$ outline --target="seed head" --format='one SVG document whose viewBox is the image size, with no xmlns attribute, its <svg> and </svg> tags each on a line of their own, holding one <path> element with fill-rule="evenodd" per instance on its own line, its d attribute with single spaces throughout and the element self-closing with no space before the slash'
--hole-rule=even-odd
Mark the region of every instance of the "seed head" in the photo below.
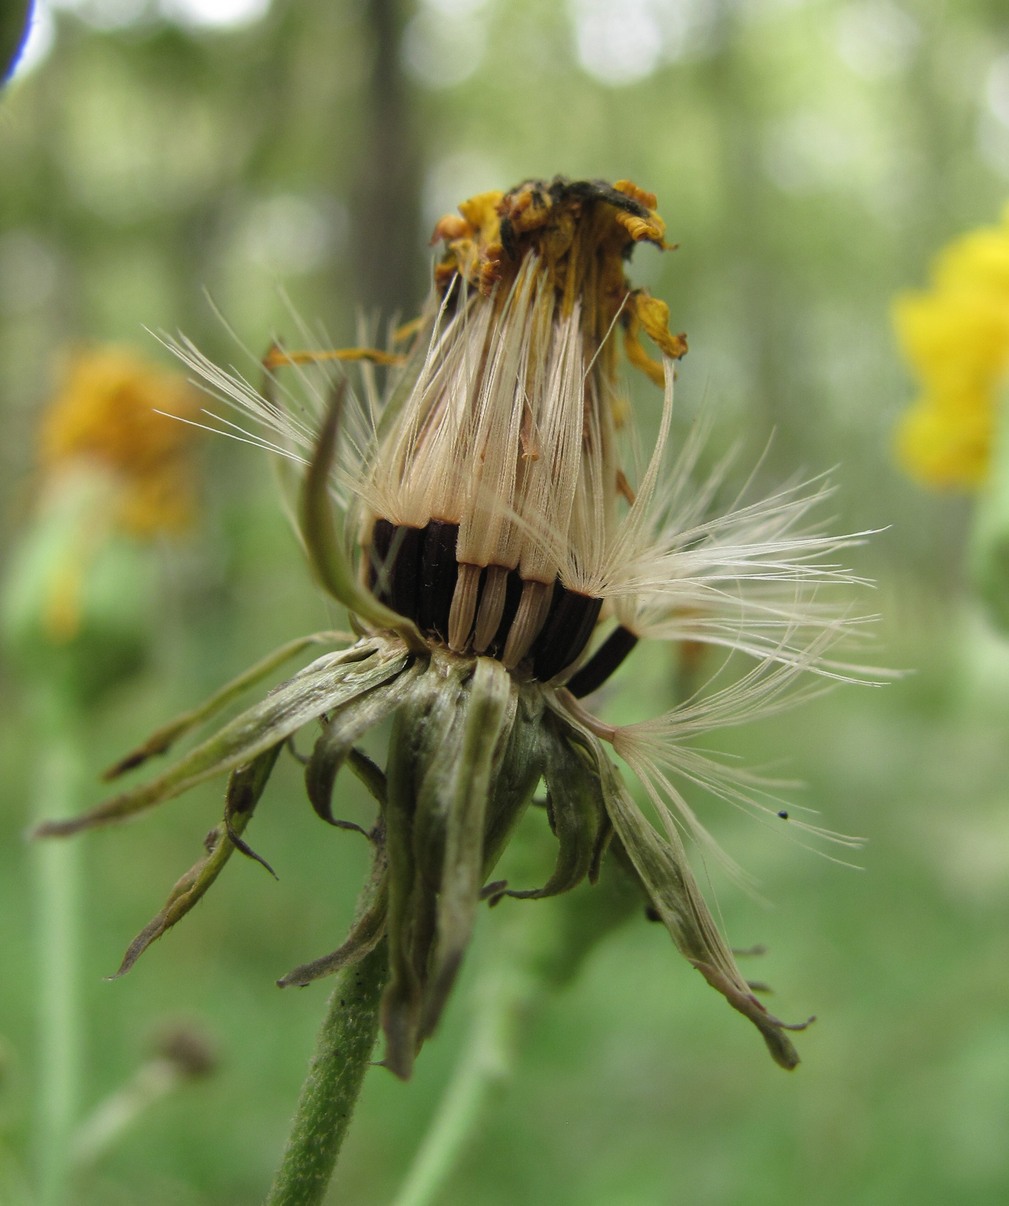
<svg viewBox="0 0 1009 1206">
<path fill-rule="evenodd" d="M 115 821 L 161 802 L 216 774 L 230 773 L 224 813 L 202 856 L 127 952 L 122 971 L 201 898 L 234 850 L 253 855 L 243 836 L 284 742 L 307 724 L 319 729 L 306 769 L 307 795 L 320 818 L 348 829 L 333 813 L 334 783 L 344 766 L 357 773 L 377 802 L 371 894 L 344 943 L 329 955 L 293 969 L 280 983 L 305 983 L 352 963 L 387 939 L 390 977 L 382 1003 L 387 1066 L 403 1077 L 435 1027 L 463 957 L 482 897 L 540 898 L 595 881 L 605 859 L 630 878 L 690 963 L 761 1031 L 776 1061 L 791 1068 L 798 1060 L 785 1025 L 767 1012 L 744 980 L 693 879 L 683 835 L 709 840 L 687 797 L 695 785 L 780 822 L 792 816 L 776 795 L 782 786 L 731 767 L 693 746 L 695 737 L 775 712 L 837 680 L 861 676 L 834 648 L 862 630 L 848 598 L 859 581 L 835 558 L 864 534 L 827 536 L 813 517 L 828 487 L 791 483 L 768 499 L 725 496 L 729 465 L 697 480 L 706 429 L 703 424 L 670 456 L 674 376 L 687 342 L 670 331 L 667 308 L 626 279 L 628 261 L 638 242 L 668 248 L 654 197 L 633 185 L 557 179 L 475 197 L 437 225 L 433 295 L 404 352 L 269 350 L 264 389 L 214 365 L 186 340 L 172 344 L 223 405 L 238 409 L 242 435 L 306 467 L 298 510 L 301 537 L 318 580 L 346 608 L 361 639 L 312 663 L 147 783 L 122 792 L 76 820 L 42 827 L 50 835 Z M 654 720 L 615 728 L 583 704 L 642 641 L 721 647 L 748 666 L 732 680 L 697 692 Z M 539 889 L 487 882 L 521 815 L 541 785 L 558 851 L 555 871 Z M 124 758 L 114 775 L 162 751 L 291 654 L 336 634 L 319 634 L 287 646 Z M 634 420 L 619 374 L 621 342 L 627 362 L 663 388 L 658 439 L 636 472 Z M 390 717 L 393 735 L 382 767 L 359 745 L 365 734 Z M 639 777 L 660 823 L 654 825 L 623 782 L 614 754 Z M 362 387 L 353 392 L 341 372 L 319 387 L 315 373 L 336 361 L 358 361 Z"/>
</svg>

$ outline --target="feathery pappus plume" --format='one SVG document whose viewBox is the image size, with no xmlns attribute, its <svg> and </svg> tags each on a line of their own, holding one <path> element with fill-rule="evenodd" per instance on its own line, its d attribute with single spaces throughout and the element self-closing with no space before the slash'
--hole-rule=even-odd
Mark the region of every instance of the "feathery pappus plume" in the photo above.
<svg viewBox="0 0 1009 1206">
<path fill-rule="evenodd" d="M 743 977 L 693 878 L 682 835 L 707 838 L 684 794 L 694 785 L 768 815 L 784 815 L 764 782 L 692 746 L 694 737 L 778 711 L 827 680 L 859 678 L 861 672 L 834 657 L 836 645 L 862 623 L 848 611 L 853 577 L 835 558 L 862 536 L 822 533 L 811 514 L 830 492 L 823 483 L 788 486 L 766 500 L 738 497 L 728 511 L 715 508 L 726 469 L 697 482 L 703 427 L 670 456 L 674 375 L 687 343 L 670 329 L 667 306 L 626 280 L 626 263 L 639 242 L 667 248 L 655 198 L 632 184 L 557 179 L 474 197 L 437 225 L 434 293 L 403 357 L 375 351 L 268 352 L 264 388 L 213 365 L 186 339 L 172 345 L 239 423 L 218 414 L 218 423 L 304 467 L 298 512 L 300 534 L 316 578 L 349 612 L 359 640 L 317 659 L 149 782 L 126 790 L 78 818 L 42 826 L 42 834 L 67 834 L 122 819 L 169 799 L 211 776 L 229 773 L 225 813 L 200 859 L 125 954 L 122 971 L 198 901 L 235 849 L 252 854 L 242 836 L 284 742 L 305 725 L 319 730 L 306 770 L 307 794 L 318 815 L 335 824 L 333 784 L 346 763 L 377 799 L 372 900 L 337 951 L 291 971 L 280 984 L 303 984 L 350 964 L 388 940 L 389 978 L 381 1005 L 386 1065 L 403 1078 L 437 1024 L 484 899 L 548 897 L 597 878 L 603 859 L 617 860 L 691 965 L 761 1032 L 776 1062 L 790 1069 L 798 1062 L 787 1025 L 767 1012 Z M 654 720 L 617 727 L 597 717 L 583 701 L 606 681 L 640 641 L 708 643 L 749 658 L 751 668 L 734 681 L 696 694 Z M 558 853 L 547 883 L 527 891 L 487 882 L 520 817 L 542 784 Z M 336 634 L 315 634 L 278 650 L 204 704 L 161 730 L 112 770 L 115 775 L 157 754 L 295 653 Z M 625 359 L 663 390 L 658 439 L 636 472 L 626 450 L 635 445 L 633 417 L 619 380 L 621 348 Z M 324 362 L 359 360 L 361 388 L 352 392 L 342 371 L 326 390 L 313 377 Z M 359 749 L 364 734 L 391 717 L 392 731 L 384 768 Z M 614 754 L 641 780 L 659 823 L 655 824 L 625 785 Z"/>
</svg>

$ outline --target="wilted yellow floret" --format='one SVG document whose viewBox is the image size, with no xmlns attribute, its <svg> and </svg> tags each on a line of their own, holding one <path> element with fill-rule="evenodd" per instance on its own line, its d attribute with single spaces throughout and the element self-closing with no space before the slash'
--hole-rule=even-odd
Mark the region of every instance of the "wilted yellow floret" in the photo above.
<svg viewBox="0 0 1009 1206">
<path fill-rule="evenodd" d="M 176 419 L 193 419 L 199 414 L 199 398 L 180 375 L 162 370 L 124 349 L 106 348 L 78 354 L 69 364 L 62 383 L 43 420 L 40 453 L 43 468 L 49 478 L 82 462 L 108 470 L 120 489 L 118 521 L 123 528 L 141 536 L 161 531 L 177 532 L 191 523 L 193 512 L 193 487 L 187 457 L 195 428 Z"/>
<path fill-rule="evenodd" d="M 894 324 L 905 357 L 921 383 L 921 396 L 902 419 L 897 432 L 897 453 L 908 473 L 930 486 L 974 488 L 982 483 L 988 473 L 999 395 L 1009 380 L 1009 207 L 1000 226 L 980 229 L 955 241 L 936 259 L 930 291 L 899 296 L 894 307 Z"/>
</svg>

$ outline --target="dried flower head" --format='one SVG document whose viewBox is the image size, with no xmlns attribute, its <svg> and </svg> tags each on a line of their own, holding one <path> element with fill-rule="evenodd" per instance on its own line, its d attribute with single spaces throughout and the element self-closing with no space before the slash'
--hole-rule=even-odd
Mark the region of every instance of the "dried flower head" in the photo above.
<svg viewBox="0 0 1009 1206">
<path fill-rule="evenodd" d="M 695 784 L 771 817 L 785 815 L 766 784 L 693 747 L 692 738 L 775 711 L 808 694 L 795 683 L 853 676 L 831 652 L 856 627 L 845 598 L 854 579 L 834 558 L 859 536 L 825 536 L 809 518 L 827 488 L 790 485 L 771 498 L 715 507 L 727 468 L 695 482 L 704 429 L 700 427 L 668 464 L 675 366 L 687 343 L 669 329 L 666 305 L 626 281 L 626 262 L 640 241 L 666 248 L 654 197 L 630 184 L 557 180 L 475 197 L 438 225 L 434 296 L 403 358 L 366 350 L 302 353 L 270 349 L 264 390 L 211 364 L 186 340 L 175 348 L 224 404 L 238 408 L 246 437 L 305 465 L 299 512 L 301 534 L 317 578 L 350 612 L 361 639 L 312 663 L 148 783 L 126 790 L 75 820 L 44 825 L 42 833 L 64 834 L 127 817 L 229 771 L 224 819 L 208 840 L 207 851 L 126 953 L 122 971 L 199 900 L 235 849 L 252 854 L 242 836 L 284 742 L 306 724 L 320 727 L 306 770 L 307 793 L 318 815 L 334 823 L 332 788 L 344 763 L 364 781 L 378 802 L 372 899 L 336 952 L 288 973 L 281 984 L 305 983 L 360 958 L 387 938 L 390 976 L 383 1000 L 386 1065 L 403 1077 L 437 1023 L 484 897 L 544 898 L 596 879 L 604 857 L 623 866 L 692 966 L 760 1029 L 776 1061 L 789 1068 L 798 1061 L 785 1024 L 768 1013 L 743 978 L 693 879 L 682 833 L 707 839 L 681 788 Z M 614 728 L 582 705 L 642 639 L 724 646 L 752 662 L 737 680 L 699 693 L 654 720 Z M 558 850 L 555 871 L 539 889 L 517 889 L 487 880 L 522 813 L 541 784 Z M 662 387 L 664 401 L 655 448 L 635 470 L 633 418 L 617 374 L 621 341 L 627 361 Z M 159 732 L 112 770 L 114 775 L 163 750 L 257 679 L 323 634 L 281 649 L 202 706 Z M 362 389 L 353 396 L 344 378 L 312 393 L 320 363 L 360 360 Z M 384 769 L 359 749 L 363 735 L 391 716 L 392 733 Z M 659 822 L 654 824 L 623 783 L 614 753 L 641 779 Z"/>
</svg>

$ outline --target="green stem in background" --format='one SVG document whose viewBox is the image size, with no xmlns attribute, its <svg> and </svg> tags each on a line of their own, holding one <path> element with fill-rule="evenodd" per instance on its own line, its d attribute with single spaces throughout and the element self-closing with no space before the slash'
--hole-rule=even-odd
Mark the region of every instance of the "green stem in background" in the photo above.
<svg viewBox="0 0 1009 1206">
<path fill-rule="evenodd" d="M 496 1091 L 507 1079 L 515 1063 L 522 1024 L 543 991 L 544 986 L 524 965 L 519 952 L 513 950 L 509 959 L 493 958 L 478 989 L 480 998 L 467 1041 L 435 1115 L 392 1206 L 425 1206 L 433 1202 L 467 1147 Z"/>
<path fill-rule="evenodd" d="M 60 1206 L 69 1201 L 70 1142 L 79 1107 L 81 1047 L 78 971 L 81 855 L 80 843 L 46 842 L 34 845 L 36 897 L 36 945 L 39 957 L 38 988 L 39 1055 L 38 1074 L 38 1154 L 40 1206 Z M 83 768 L 80 722 L 76 709 L 55 691 L 39 691 L 35 712 L 38 722 L 40 759 L 37 785 L 36 814 L 39 818 L 69 816 L 79 809 Z"/>
<path fill-rule="evenodd" d="M 531 1019 L 544 1002 L 551 999 L 577 976 L 586 960 L 602 939 L 644 904 L 643 898 L 621 866 L 604 865 L 599 882 L 554 898 L 552 916 L 545 915 L 543 903 L 533 908 L 519 901 L 503 901 L 495 921 L 502 927 L 492 950 L 485 952 L 476 990 L 477 1006 L 470 1032 L 451 1079 L 392 1206 L 429 1206 L 434 1203 L 480 1128 L 484 1113 L 514 1070 Z"/>
<path fill-rule="evenodd" d="M 296 1110 L 293 1125 L 276 1179 L 267 1199 L 267 1206 L 313 1206 L 323 1201 L 370 1062 L 378 1031 L 380 998 L 388 975 L 388 950 L 384 940 L 357 963 L 340 971 Z"/>
</svg>

